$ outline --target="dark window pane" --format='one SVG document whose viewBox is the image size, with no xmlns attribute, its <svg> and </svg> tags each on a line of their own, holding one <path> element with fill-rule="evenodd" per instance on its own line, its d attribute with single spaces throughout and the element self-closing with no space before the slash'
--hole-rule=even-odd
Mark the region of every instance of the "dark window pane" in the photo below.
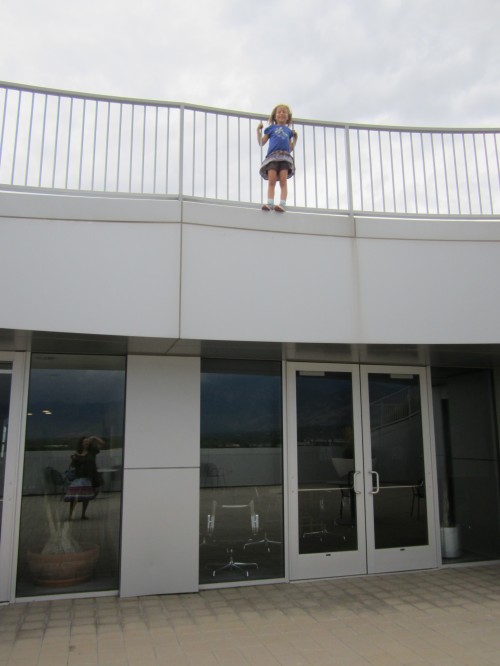
<svg viewBox="0 0 500 666">
<path fill-rule="evenodd" d="M 234 361 L 207 361 L 202 363 L 201 404 L 200 535 L 200 583 L 224 582 L 245 579 L 279 578 L 284 576 L 283 542 L 283 481 L 281 375 L 281 363 Z"/>
<path fill-rule="evenodd" d="M 500 555 L 500 533 L 498 529 L 500 518 L 500 499 L 497 409 L 492 372 L 484 369 L 464 368 L 436 368 L 432 369 L 433 401 L 441 531 L 442 556 L 445 561 L 456 562 L 467 562 L 498 559 Z"/>
<path fill-rule="evenodd" d="M 296 374 L 297 406 L 297 456 L 299 491 L 299 554 L 347 551 L 357 550 L 356 513 L 356 495 L 354 491 L 354 471 L 356 466 L 354 456 L 352 379 L 350 373 L 332 372 L 311 372 L 303 371 Z"/>
<path fill-rule="evenodd" d="M 378 492 L 374 496 L 375 548 L 381 549 L 427 545 L 428 539 L 422 420 L 419 379 L 418 375 L 394 375 L 375 373 L 369 375 L 370 420 L 372 468 L 377 475 Z"/>
<path fill-rule="evenodd" d="M 125 379 L 125 359 L 121 357 L 54 355 L 39 355 L 32 356 L 27 417 L 18 567 L 17 596 L 32 596 L 51 593 L 96 591 L 118 588 Z M 71 467 L 71 475 L 64 474 Z"/>
</svg>

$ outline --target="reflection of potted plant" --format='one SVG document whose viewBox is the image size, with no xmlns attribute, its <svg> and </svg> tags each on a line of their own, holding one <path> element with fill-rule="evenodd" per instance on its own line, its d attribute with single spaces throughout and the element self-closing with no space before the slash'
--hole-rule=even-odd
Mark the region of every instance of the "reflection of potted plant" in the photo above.
<svg viewBox="0 0 500 666">
<path fill-rule="evenodd" d="M 45 508 L 50 535 L 41 552 L 28 551 L 27 557 L 29 569 L 36 583 L 43 585 L 58 586 L 63 586 L 79 584 L 91 578 L 96 563 L 99 555 L 99 546 L 90 544 L 80 544 L 71 537 L 71 522 L 55 522 L 48 497 L 45 496 Z"/>
</svg>

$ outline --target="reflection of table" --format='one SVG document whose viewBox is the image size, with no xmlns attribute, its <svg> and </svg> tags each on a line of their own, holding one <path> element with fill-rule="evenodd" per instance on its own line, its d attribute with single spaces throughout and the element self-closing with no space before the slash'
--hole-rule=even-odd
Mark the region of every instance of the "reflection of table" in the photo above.
<svg viewBox="0 0 500 666">
<path fill-rule="evenodd" d="M 351 516 L 350 526 L 355 525 L 355 496 L 353 486 L 333 482 L 325 485 L 310 487 L 301 487 L 298 489 L 299 493 L 306 493 L 305 498 L 311 493 L 321 494 L 317 501 L 317 506 L 315 514 L 309 510 L 309 514 L 313 519 L 317 517 L 317 523 L 320 529 L 307 531 L 302 533 L 302 538 L 306 538 L 312 536 L 318 536 L 321 540 L 326 536 L 335 534 L 327 528 L 328 515 L 324 496 L 333 493 L 340 493 L 340 507 L 339 518 L 342 520 L 344 499 L 348 499 Z M 334 525 L 341 525 L 342 523 L 335 517 L 331 520 Z"/>
<path fill-rule="evenodd" d="M 98 468 L 98 472 L 101 477 L 102 481 L 101 488 L 102 492 L 111 492 L 115 490 L 115 484 L 118 479 L 121 478 L 121 467 L 117 468 L 116 467 L 112 468 Z"/>
<path fill-rule="evenodd" d="M 411 501 L 410 516 L 413 516 L 415 508 L 415 503 L 417 503 L 417 519 L 420 519 L 420 504 L 421 500 L 425 500 L 425 482 L 423 479 L 415 483 L 413 482 L 407 483 L 400 481 L 395 481 L 391 482 L 387 481 L 382 481 L 379 485 L 379 491 L 409 489 L 411 492 Z"/>
</svg>

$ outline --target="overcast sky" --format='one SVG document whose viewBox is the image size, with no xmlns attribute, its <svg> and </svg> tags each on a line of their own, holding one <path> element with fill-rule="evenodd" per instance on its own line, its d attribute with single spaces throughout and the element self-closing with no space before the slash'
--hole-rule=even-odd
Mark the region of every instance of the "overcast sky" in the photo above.
<svg viewBox="0 0 500 666">
<path fill-rule="evenodd" d="M 0 0 L 0 80 L 84 92 L 192 103 L 267 115 L 277 102 L 289 103 L 296 118 L 422 126 L 500 127 L 500 0 L 245 0 L 44 0 Z"/>
</svg>

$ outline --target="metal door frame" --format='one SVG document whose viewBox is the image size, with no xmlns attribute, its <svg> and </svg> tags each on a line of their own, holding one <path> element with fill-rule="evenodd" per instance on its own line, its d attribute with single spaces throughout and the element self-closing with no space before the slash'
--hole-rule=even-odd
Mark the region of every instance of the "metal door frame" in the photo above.
<svg viewBox="0 0 500 666">
<path fill-rule="evenodd" d="M 2 522 L 0 542 L 0 602 L 13 601 L 15 597 L 15 580 L 17 565 L 17 553 L 21 489 L 22 471 L 22 459 L 25 423 L 23 416 L 26 412 L 26 397 L 25 388 L 27 384 L 26 370 L 28 366 L 27 360 L 28 354 L 24 352 L 0 352 L 0 362 L 12 363 L 9 414 L 9 424 L 7 439 L 4 491 L 4 498 L 2 510 Z"/>
<path fill-rule="evenodd" d="M 406 366 L 386 366 L 365 365 L 360 366 L 364 465 L 365 473 L 365 496 L 367 547 L 367 573 L 380 573 L 431 568 L 438 566 L 436 537 L 435 508 L 433 449 L 432 444 L 429 392 L 426 371 L 424 367 Z M 424 546 L 414 546 L 407 548 L 375 549 L 374 542 L 373 495 L 368 489 L 372 482 L 370 418 L 369 409 L 369 389 L 368 378 L 370 374 L 419 375 L 419 383 L 422 425 L 422 442 L 424 458 L 428 544 Z"/>
<path fill-rule="evenodd" d="M 438 536 L 439 521 L 436 497 L 435 458 L 430 382 L 428 369 L 420 366 L 404 366 L 345 364 L 325 362 L 286 362 L 286 384 L 285 419 L 287 440 L 286 453 L 287 465 L 286 484 L 288 541 L 287 576 L 289 580 L 412 570 L 437 567 L 440 563 Z M 367 498 L 358 509 L 358 550 L 335 554 L 339 567 L 332 567 L 332 555 L 326 554 L 324 558 L 298 554 L 297 447 L 295 372 L 299 370 L 314 372 L 351 372 L 353 384 L 353 423 L 356 454 L 361 473 L 356 476 L 363 479 L 363 497 Z M 370 429 L 369 416 L 365 415 L 368 389 L 368 376 L 369 372 L 384 374 L 418 374 L 420 378 L 420 391 L 422 415 L 422 427 L 427 495 L 426 503 L 429 545 L 408 549 L 409 556 L 406 560 L 394 552 L 380 556 L 368 543 L 368 520 L 374 516 L 367 509 L 369 487 L 372 479 L 370 453 Z"/>
</svg>

